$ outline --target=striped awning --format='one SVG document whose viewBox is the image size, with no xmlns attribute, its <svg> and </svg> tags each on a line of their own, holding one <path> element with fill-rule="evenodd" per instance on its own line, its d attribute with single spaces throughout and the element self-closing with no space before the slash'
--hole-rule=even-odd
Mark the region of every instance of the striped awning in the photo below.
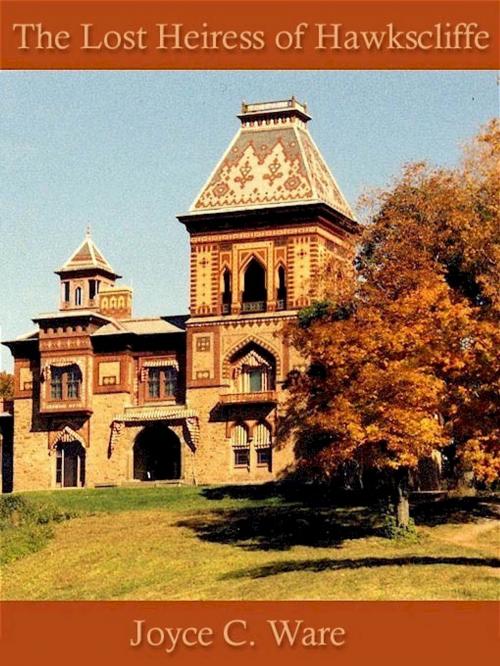
<svg viewBox="0 0 500 666">
<path fill-rule="evenodd" d="M 148 407 L 146 406 L 125 408 L 124 412 L 113 419 L 116 421 L 121 421 L 126 423 L 131 422 L 153 421 L 162 420 L 179 420 L 198 417 L 196 410 L 190 409 L 183 405 L 157 406 Z"/>
<path fill-rule="evenodd" d="M 264 423 L 260 423 L 254 427 L 253 434 L 253 444 L 255 448 L 269 448 L 271 445 L 271 432 L 268 426 Z"/>
<path fill-rule="evenodd" d="M 113 418 L 112 425 L 111 448 L 113 449 L 117 438 L 119 436 L 124 424 L 141 423 L 146 423 L 158 421 L 164 421 L 168 422 L 184 420 L 193 445 L 197 446 L 199 439 L 199 420 L 197 410 L 187 408 L 185 405 L 170 405 L 172 406 L 138 407 L 133 407 L 125 408 L 125 412 Z"/>
<path fill-rule="evenodd" d="M 75 365 L 79 367 L 79 362 L 81 362 L 81 359 L 78 360 L 70 357 L 66 357 L 66 358 L 47 361 L 45 362 L 41 371 L 41 380 L 49 380 L 51 375 L 51 368 L 61 368 L 70 367 Z"/>
<path fill-rule="evenodd" d="M 143 365 L 144 368 L 157 367 L 173 367 L 177 370 L 179 370 L 179 362 L 175 359 L 153 359 L 144 362 Z"/>
</svg>

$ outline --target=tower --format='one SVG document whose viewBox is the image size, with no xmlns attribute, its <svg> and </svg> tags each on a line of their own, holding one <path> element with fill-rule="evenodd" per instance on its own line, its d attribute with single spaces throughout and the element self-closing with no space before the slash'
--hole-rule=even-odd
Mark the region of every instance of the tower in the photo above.
<svg viewBox="0 0 500 666">
<path fill-rule="evenodd" d="M 284 399 L 283 383 L 289 371 L 300 362 L 282 338 L 283 325 L 320 295 L 318 288 L 327 265 L 335 265 L 334 275 L 341 279 L 352 263 L 357 226 L 353 214 L 308 130 L 309 116 L 306 105 L 293 98 L 281 101 L 242 105 L 239 130 L 187 213 L 178 218 L 188 229 L 191 246 L 190 277 L 190 318 L 187 324 L 187 401 L 200 415 L 200 450 L 197 455 L 201 481 L 216 481 L 229 478 L 236 481 L 272 478 L 293 462 L 290 450 L 274 451 L 273 444 L 279 405 Z"/>
<path fill-rule="evenodd" d="M 116 287 L 116 280 L 121 277 L 112 268 L 91 237 L 90 228 L 87 228 L 84 240 L 72 255 L 56 273 L 60 276 L 61 285 L 60 300 L 60 311 L 76 311 L 83 310 L 98 311 L 102 314 L 118 319 L 130 317 L 132 312 L 132 290 L 125 286 Z"/>
</svg>

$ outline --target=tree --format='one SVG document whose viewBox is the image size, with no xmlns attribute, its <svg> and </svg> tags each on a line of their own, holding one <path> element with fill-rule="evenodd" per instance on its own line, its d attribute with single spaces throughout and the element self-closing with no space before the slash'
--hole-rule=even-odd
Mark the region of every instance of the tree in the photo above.
<svg viewBox="0 0 500 666">
<path fill-rule="evenodd" d="M 14 379 L 13 375 L 3 371 L 0 374 L 0 398 L 9 399 L 13 398 L 14 383 Z"/>
<path fill-rule="evenodd" d="M 452 444 L 462 465 L 473 469 L 477 479 L 492 483 L 500 473 L 498 388 L 499 308 L 499 193 L 500 124 L 492 120 L 467 147 L 462 163 L 454 169 L 437 169 L 422 163 L 406 166 L 401 177 L 386 191 L 372 194 L 363 201 L 368 218 L 356 258 L 356 280 L 353 292 L 341 299 L 330 285 L 331 298 L 303 311 L 287 332 L 290 341 L 308 362 L 306 370 L 291 373 L 288 383 L 290 394 L 281 426 L 282 437 L 296 437 L 299 468 L 316 477 L 330 477 L 343 463 L 355 461 L 360 465 L 390 472 L 394 484 L 398 525 L 408 525 L 408 474 L 432 451 Z"/>
</svg>

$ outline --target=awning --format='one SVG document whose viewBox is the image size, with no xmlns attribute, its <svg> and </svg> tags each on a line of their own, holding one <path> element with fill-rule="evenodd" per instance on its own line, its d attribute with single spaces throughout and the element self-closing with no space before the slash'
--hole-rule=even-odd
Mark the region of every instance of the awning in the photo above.
<svg viewBox="0 0 500 666">
<path fill-rule="evenodd" d="M 177 370 L 179 370 L 179 362 L 175 359 L 153 359 L 144 362 L 143 365 L 144 368 L 157 367 L 173 367 Z"/>
<path fill-rule="evenodd" d="M 114 417 L 112 422 L 110 447 L 112 451 L 117 440 L 125 424 L 144 423 L 159 421 L 171 422 L 180 420 L 185 422 L 192 444 L 197 447 L 199 439 L 199 422 L 197 410 L 190 409 L 183 405 L 172 405 L 170 406 L 161 406 L 147 407 L 143 406 L 126 408 L 123 413 Z"/>
</svg>

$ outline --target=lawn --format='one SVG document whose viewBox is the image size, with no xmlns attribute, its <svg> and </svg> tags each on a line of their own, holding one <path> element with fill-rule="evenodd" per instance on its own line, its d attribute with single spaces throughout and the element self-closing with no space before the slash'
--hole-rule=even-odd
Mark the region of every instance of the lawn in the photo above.
<svg viewBox="0 0 500 666">
<path fill-rule="evenodd" d="M 15 546 L 23 526 L 11 525 L 4 533 L 4 549 L 9 543 L 18 558 L 2 566 L 2 599 L 415 599 L 498 599 L 499 584 L 499 536 L 498 505 L 491 499 L 464 498 L 414 507 L 417 533 L 414 540 L 387 540 L 380 535 L 381 519 L 378 511 L 359 502 L 332 501 L 309 489 L 291 490 L 271 485 L 209 488 L 116 488 L 22 494 L 29 502 L 50 507 L 49 514 L 65 519 L 50 524 L 51 536 L 29 548 Z"/>
</svg>

